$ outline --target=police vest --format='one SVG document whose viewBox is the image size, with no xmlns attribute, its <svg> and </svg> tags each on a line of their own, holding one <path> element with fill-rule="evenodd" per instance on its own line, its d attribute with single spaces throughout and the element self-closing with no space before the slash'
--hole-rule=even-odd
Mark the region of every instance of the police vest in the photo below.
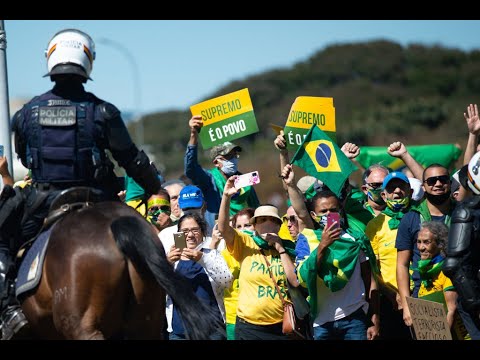
<svg viewBox="0 0 480 360">
<path fill-rule="evenodd" d="M 28 104 L 26 133 L 28 166 L 32 171 L 32 178 L 34 182 L 45 183 L 73 183 L 81 185 L 89 185 L 93 183 L 93 171 L 92 153 L 95 147 L 95 100 L 80 102 L 76 102 L 58 97 L 50 92 L 34 99 Z"/>
</svg>

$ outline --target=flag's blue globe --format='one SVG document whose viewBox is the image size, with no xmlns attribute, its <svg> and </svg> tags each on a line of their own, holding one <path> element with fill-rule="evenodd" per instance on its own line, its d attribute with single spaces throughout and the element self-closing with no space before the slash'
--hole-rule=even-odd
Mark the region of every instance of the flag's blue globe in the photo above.
<svg viewBox="0 0 480 360">
<path fill-rule="evenodd" d="M 315 157 L 317 162 L 320 166 L 324 168 L 328 167 L 331 159 L 332 151 L 330 147 L 326 144 L 324 143 L 320 143 L 322 144 L 319 144 L 316 150 Z"/>
</svg>

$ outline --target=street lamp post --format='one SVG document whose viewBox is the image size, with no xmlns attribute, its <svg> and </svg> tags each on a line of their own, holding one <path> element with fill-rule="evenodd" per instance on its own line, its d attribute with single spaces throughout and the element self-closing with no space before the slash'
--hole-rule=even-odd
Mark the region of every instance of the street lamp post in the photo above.
<svg viewBox="0 0 480 360">
<path fill-rule="evenodd" d="M 137 145 L 142 148 L 144 145 L 144 134 L 143 123 L 140 116 L 141 97 L 140 76 L 137 64 L 134 57 L 130 51 L 125 46 L 118 42 L 107 38 L 99 38 L 98 43 L 110 46 L 116 49 L 122 53 L 127 59 L 131 66 L 133 77 L 133 96 L 135 109 L 134 118 L 136 122 L 136 129 Z"/>
</svg>

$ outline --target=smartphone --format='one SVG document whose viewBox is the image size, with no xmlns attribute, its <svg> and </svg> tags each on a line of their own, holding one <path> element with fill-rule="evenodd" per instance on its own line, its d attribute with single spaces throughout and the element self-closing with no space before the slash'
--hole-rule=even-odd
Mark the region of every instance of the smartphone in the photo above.
<svg viewBox="0 0 480 360">
<path fill-rule="evenodd" d="M 186 239 L 185 234 L 182 232 L 176 232 L 172 235 L 174 236 L 175 247 L 184 250 L 182 249 L 187 248 Z"/>
<path fill-rule="evenodd" d="M 3 157 L 4 155 L 4 145 L 0 145 L 0 156 Z"/>
<path fill-rule="evenodd" d="M 236 189 L 239 189 L 248 186 L 256 185 L 256 184 L 260 183 L 260 179 L 258 171 L 254 171 L 252 172 L 240 175 L 235 179 L 234 185 Z"/>
<path fill-rule="evenodd" d="M 332 223 L 337 222 L 337 223 L 335 227 L 340 227 L 340 214 L 337 212 L 330 212 L 327 216 L 327 227 L 330 227 Z"/>
</svg>

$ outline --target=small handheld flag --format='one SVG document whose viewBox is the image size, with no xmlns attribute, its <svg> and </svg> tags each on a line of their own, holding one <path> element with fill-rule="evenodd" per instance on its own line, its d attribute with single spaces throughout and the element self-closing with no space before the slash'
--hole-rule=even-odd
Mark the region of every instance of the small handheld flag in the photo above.
<svg viewBox="0 0 480 360">
<path fill-rule="evenodd" d="M 294 164 L 305 170 L 309 174 L 320 180 L 327 185 L 338 197 L 345 182 L 353 171 L 357 170 L 357 167 L 346 157 L 337 144 L 332 141 L 330 137 L 326 134 L 314 124 L 307 133 L 302 143 L 291 160 L 291 164 Z"/>
</svg>

